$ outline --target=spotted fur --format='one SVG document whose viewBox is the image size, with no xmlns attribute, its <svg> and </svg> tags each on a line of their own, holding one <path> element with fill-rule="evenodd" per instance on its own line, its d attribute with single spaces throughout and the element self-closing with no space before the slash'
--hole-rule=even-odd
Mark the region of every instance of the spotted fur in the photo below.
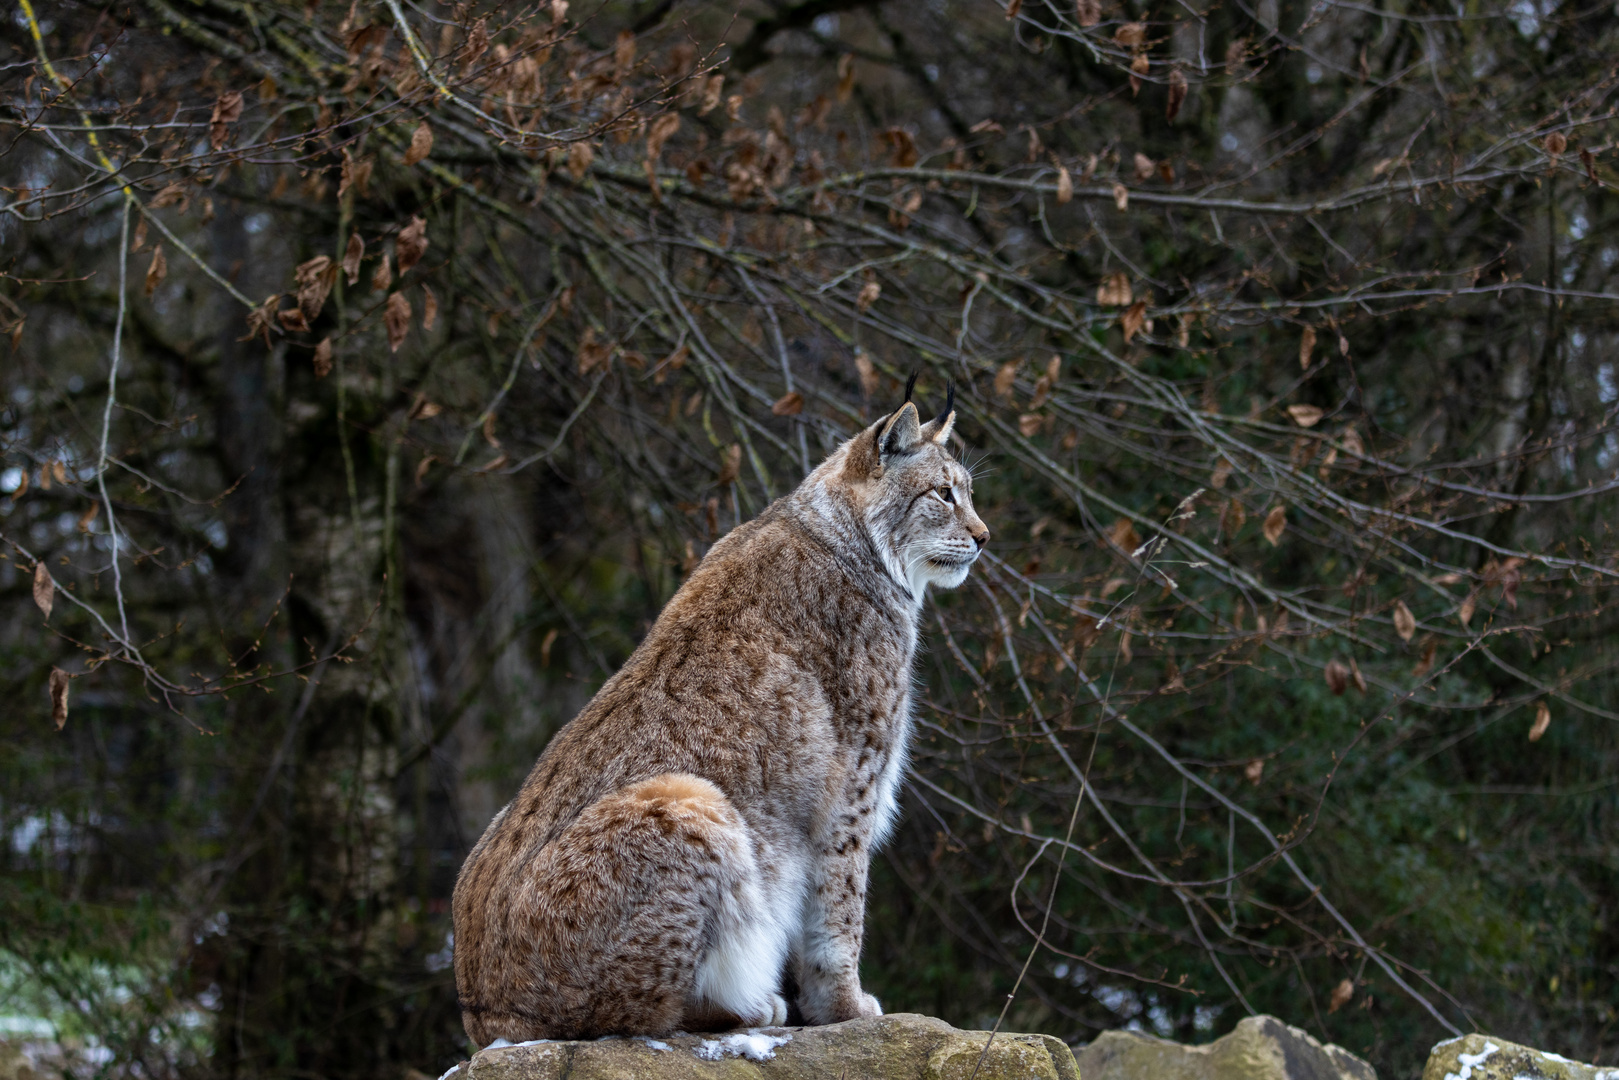
<svg viewBox="0 0 1619 1080">
<path fill-rule="evenodd" d="M 911 722 L 911 673 L 924 590 L 960 585 L 989 534 L 971 506 L 971 476 L 947 449 L 954 411 L 924 425 L 908 396 L 905 405 L 836 449 L 797 489 L 718 542 L 666 607 L 637 651 L 544 751 L 516 798 L 493 820 L 462 868 L 454 896 L 455 968 L 465 1027 L 474 1042 L 644 1034 L 780 1023 L 788 1017 L 783 985 L 797 986 L 797 1006 L 808 1023 L 822 1024 L 881 1013 L 858 979 L 869 858 L 892 825 Z"/>
</svg>

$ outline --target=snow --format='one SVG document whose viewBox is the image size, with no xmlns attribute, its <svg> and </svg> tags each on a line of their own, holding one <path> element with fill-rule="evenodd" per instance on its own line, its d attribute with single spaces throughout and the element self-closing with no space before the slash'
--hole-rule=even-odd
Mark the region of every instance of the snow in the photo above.
<svg viewBox="0 0 1619 1080">
<path fill-rule="evenodd" d="M 545 1044 L 553 1041 L 548 1039 L 539 1039 L 520 1042 L 513 1042 L 501 1037 L 496 1039 L 482 1049 L 488 1050 L 531 1046 Z"/>
<path fill-rule="evenodd" d="M 1481 1064 L 1500 1049 L 1492 1042 L 1486 1041 L 1481 1051 L 1476 1054 L 1460 1054 L 1456 1057 L 1461 1067 L 1460 1073 L 1447 1073 L 1444 1080 L 1469 1080 L 1473 1069 Z"/>
<path fill-rule="evenodd" d="M 708 1061 L 718 1061 L 727 1056 L 744 1056 L 753 1061 L 760 1062 L 773 1059 L 775 1049 L 791 1041 L 792 1035 L 768 1035 L 751 1028 L 749 1031 L 730 1034 L 719 1040 L 705 1040 L 692 1051 L 698 1058 Z"/>
<path fill-rule="evenodd" d="M 656 1051 L 672 1051 L 673 1048 L 668 1044 L 664 1042 L 644 1036 L 638 1036 L 638 1040 L 643 1042 L 650 1049 Z"/>
</svg>

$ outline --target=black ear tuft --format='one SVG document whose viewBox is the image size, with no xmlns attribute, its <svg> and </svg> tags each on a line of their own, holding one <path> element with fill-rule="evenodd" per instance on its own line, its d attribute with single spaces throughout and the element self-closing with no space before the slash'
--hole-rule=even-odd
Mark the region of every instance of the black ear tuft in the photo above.
<svg viewBox="0 0 1619 1080">
<path fill-rule="evenodd" d="M 952 382 L 947 383 L 947 401 L 944 409 L 935 420 L 936 423 L 941 423 L 947 419 L 954 410 L 954 387 Z"/>
<path fill-rule="evenodd" d="M 910 402 L 912 399 L 914 388 L 918 380 L 919 372 L 913 371 L 909 377 L 905 386 L 904 397 L 902 403 Z"/>
</svg>

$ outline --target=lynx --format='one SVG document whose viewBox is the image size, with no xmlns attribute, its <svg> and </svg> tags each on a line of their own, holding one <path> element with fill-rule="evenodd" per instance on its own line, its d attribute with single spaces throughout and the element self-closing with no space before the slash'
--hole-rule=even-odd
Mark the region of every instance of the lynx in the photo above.
<svg viewBox="0 0 1619 1080">
<path fill-rule="evenodd" d="M 465 1028 L 475 1043 L 763 1026 L 787 1022 L 791 992 L 804 1023 L 825 1024 L 882 1013 L 858 975 L 869 859 L 892 826 L 911 727 L 912 664 L 925 588 L 960 586 L 990 535 L 972 507 L 970 474 L 946 448 L 955 419 L 953 405 L 924 425 L 907 389 L 904 405 L 840 446 L 793 491 L 716 543 L 664 609 L 640 647 L 542 753 L 516 798 L 497 814 L 461 869 L 453 899 L 455 973 Z"/>
</svg>

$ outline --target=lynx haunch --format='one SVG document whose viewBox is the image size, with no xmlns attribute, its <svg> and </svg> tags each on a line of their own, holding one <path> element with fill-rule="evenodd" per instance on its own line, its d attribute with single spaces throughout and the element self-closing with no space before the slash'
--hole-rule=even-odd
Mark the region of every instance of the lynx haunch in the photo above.
<svg viewBox="0 0 1619 1080">
<path fill-rule="evenodd" d="M 799 487 L 714 545 L 623 667 L 549 744 L 514 800 L 495 817 L 463 866 L 454 894 L 455 974 L 466 1030 L 475 1043 L 714 1029 L 785 1023 L 790 991 L 805 1022 L 822 1025 L 881 1012 L 858 978 L 869 858 L 893 822 L 911 725 L 912 663 L 925 588 L 960 586 L 990 534 L 971 506 L 971 475 L 947 450 L 954 410 L 923 425 L 908 392 L 905 405 L 837 448 Z"/>
</svg>

